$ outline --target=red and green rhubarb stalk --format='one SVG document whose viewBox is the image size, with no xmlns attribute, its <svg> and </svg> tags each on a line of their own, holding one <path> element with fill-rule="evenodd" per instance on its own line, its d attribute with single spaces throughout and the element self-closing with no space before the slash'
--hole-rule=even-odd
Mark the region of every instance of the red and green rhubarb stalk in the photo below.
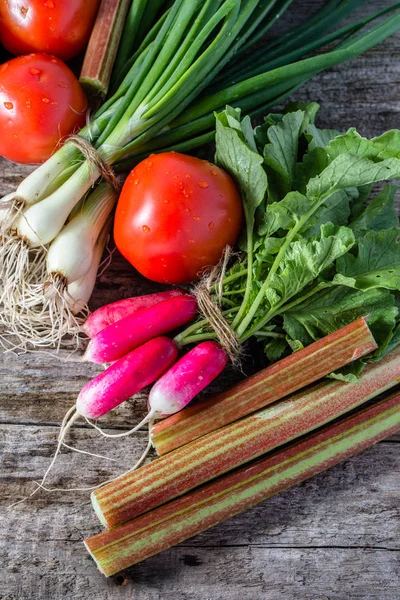
<svg viewBox="0 0 400 600">
<path fill-rule="evenodd" d="M 132 0 L 102 0 L 85 55 L 79 80 L 85 90 L 92 94 L 103 96 L 107 93 L 112 71 L 125 21 Z"/>
<path fill-rule="evenodd" d="M 158 454 L 163 455 L 200 437 L 248 415 L 318 380 L 332 372 L 373 350 L 375 344 L 364 319 L 361 318 L 279 361 L 228 390 L 217 396 L 196 404 L 156 424 L 152 430 L 152 442 Z"/>
<path fill-rule="evenodd" d="M 311 477 L 356 454 L 400 430 L 400 393 L 392 396 L 322 429 L 294 443 L 288 447 L 198 488 L 194 491 L 113 530 L 104 532 L 85 540 L 86 547 L 103 574 L 110 576 L 193 536 L 253 506 L 269 497 Z"/>
<path fill-rule="evenodd" d="M 106 486 L 92 492 L 92 504 L 102 524 L 111 529 L 173 499 L 270 451 L 330 422 L 397 384 L 400 379 L 400 347 L 380 362 L 370 366 L 365 370 L 358 383 L 346 383 L 336 380 L 326 380 L 277 403 L 190 443 L 170 453 L 135 471 L 125 474 Z"/>
</svg>

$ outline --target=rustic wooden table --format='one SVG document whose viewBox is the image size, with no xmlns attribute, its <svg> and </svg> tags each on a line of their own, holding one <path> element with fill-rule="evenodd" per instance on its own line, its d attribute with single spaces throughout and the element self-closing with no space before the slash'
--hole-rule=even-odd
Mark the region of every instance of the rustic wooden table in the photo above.
<svg viewBox="0 0 400 600">
<path fill-rule="evenodd" d="M 257 507 L 131 569 L 126 576 L 108 580 L 100 575 L 83 546 L 82 539 L 99 531 L 100 527 L 91 509 L 88 492 L 40 494 L 26 503 L 7 510 L 8 505 L 31 492 L 33 480 L 41 478 L 53 453 L 60 421 L 84 383 L 99 371 L 96 366 L 63 361 L 53 356 L 40 354 L 17 357 L 9 354 L 0 356 L 0 433 L 2 470 L 1 493 L 1 600 L 70 600 L 74 599 L 207 600 L 398 600 L 400 596 L 400 536 L 398 515 L 400 478 L 399 437 L 391 439 L 313 479 L 263 503 Z M 321 102 L 320 126 L 342 129 L 355 125 L 361 133 L 370 136 L 400 125 L 400 38 L 399 34 L 360 58 L 321 74 L 297 93 L 296 98 Z M 145 432 L 122 442 L 101 439 L 81 423 L 70 433 L 70 443 L 83 449 L 105 453 L 119 461 L 112 463 L 64 450 L 51 476 L 51 484 L 57 487 L 92 486 L 129 467 L 145 443 Z M 155 290 L 150 283 L 138 278 L 129 266 L 116 255 L 111 267 L 101 277 L 93 298 L 93 307 L 124 296 Z M 106 420 L 110 429 L 123 429 L 138 420 L 145 410 L 144 402 L 132 400 Z M 12 191 L 28 169 L 0 161 L 1 194 Z M 390 3 L 375 0 L 366 4 L 371 12 Z M 302 16 L 318 3 L 310 0 L 302 3 Z M 218 385 L 227 386 L 235 376 L 231 371 Z"/>
</svg>

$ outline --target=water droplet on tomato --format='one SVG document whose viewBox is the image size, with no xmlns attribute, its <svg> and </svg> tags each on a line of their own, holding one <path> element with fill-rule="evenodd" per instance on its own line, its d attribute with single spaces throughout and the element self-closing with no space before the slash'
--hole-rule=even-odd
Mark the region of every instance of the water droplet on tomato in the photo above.
<svg viewBox="0 0 400 600">
<path fill-rule="evenodd" d="M 10 110 L 14 108 L 14 107 L 13 103 L 9 102 L 4 102 L 4 105 L 7 110 Z"/>
<path fill-rule="evenodd" d="M 199 216 L 195 216 L 192 218 L 196 221 L 200 221 L 200 217 Z"/>
<path fill-rule="evenodd" d="M 208 225 L 209 229 L 212 230 L 213 230 L 214 226 L 214 222 L 212 220 Z"/>
<path fill-rule="evenodd" d="M 200 181 L 198 184 L 200 188 L 204 188 L 204 189 L 209 187 L 209 184 L 208 183 L 204 181 Z"/>
<path fill-rule="evenodd" d="M 46 97 L 42 98 L 43 103 L 47 104 L 51 101 L 47 98 Z"/>
<path fill-rule="evenodd" d="M 194 241 L 193 239 L 189 239 L 189 241 L 188 239 L 189 243 L 192 243 L 193 245 Z"/>
<path fill-rule="evenodd" d="M 218 176 L 218 172 L 214 169 L 211 169 L 210 172 L 213 176 Z"/>
<path fill-rule="evenodd" d="M 169 175 L 169 171 L 165 171 L 165 175 Z"/>
<path fill-rule="evenodd" d="M 140 181 L 141 180 L 138 179 L 134 180 L 134 185 L 138 185 Z"/>
<path fill-rule="evenodd" d="M 185 212 L 190 212 L 190 209 L 186 207 L 184 209 Z"/>
<path fill-rule="evenodd" d="M 191 175 L 187 173 L 186 172 L 185 177 L 190 179 L 191 177 Z"/>
<path fill-rule="evenodd" d="M 169 202 L 166 198 L 163 202 L 166 204 L 170 203 Z"/>
<path fill-rule="evenodd" d="M 48 0 L 45 2 L 45 6 L 49 8 L 54 8 L 55 4 L 54 4 L 53 0 Z"/>
<path fill-rule="evenodd" d="M 31 108 L 32 106 L 32 104 L 30 100 L 26 101 L 26 104 L 27 108 Z"/>
<path fill-rule="evenodd" d="M 63 82 L 59 82 L 58 81 L 57 86 L 63 88 L 67 88 L 69 87 L 68 84 L 67 84 Z"/>
<path fill-rule="evenodd" d="M 31 68 L 29 71 L 30 74 L 35 75 L 40 75 L 41 71 L 39 69 L 35 68 Z"/>
<path fill-rule="evenodd" d="M 148 232 L 150 232 L 150 228 L 146 225 L 143 225 L 142 228 L 143 231 L 147 233 Z"/>
</svg>

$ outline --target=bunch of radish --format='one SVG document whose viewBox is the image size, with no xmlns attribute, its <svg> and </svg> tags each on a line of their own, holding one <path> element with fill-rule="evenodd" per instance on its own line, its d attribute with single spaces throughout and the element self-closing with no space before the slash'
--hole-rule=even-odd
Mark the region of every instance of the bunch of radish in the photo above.
<svg viewBox="0 0 400 600">
<path fill-rule="evenodd" d="M 80 415 L 106 437 L 121 437 L 131 434 L 147 423 L 150 429 L 155 419 L 167 417 L 182 409 L 215 378 L 221 373 L 227 363 L 227 355 L 219 345 L 212 341 L 202 342 L 178 359 L 179 347 L 176 341 L 166 335 L 194 319 L 197 313 L 197 303 L 195 297 L 176 289 L 154 294 L 130 298 L 101 307 L 90 315 L 83 329 L 91 339 L 82 360 L 112 364 L 83 387 L 74 406 L 70 408 L 63 420 L 54 457 L 40 485 L 41 488 L 64 442 L 66 433 Z M 145 418 L 133 428 L 120 434 L 107 434 L 89 420 L 101 417 L 144 388 L 156 381 L 150 392 L 148 401 L 149 411 Z M 134 469 L 143 461 L 151 446 L 150 440 L 146 449 Z"/>
</svg>

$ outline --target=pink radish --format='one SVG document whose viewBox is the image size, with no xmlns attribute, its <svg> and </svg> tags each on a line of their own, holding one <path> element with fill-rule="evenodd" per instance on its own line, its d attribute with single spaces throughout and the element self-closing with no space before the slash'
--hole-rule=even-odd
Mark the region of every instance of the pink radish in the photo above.
<svg viewBox="0 0 400 600">
<path fill-rule="evenodd" d="M 63 419 L 54 456 L 41 482 L 34 493 L 44 486 L 45 481 L 52 468 L 64 442 L 66 434 L 76 420 L 81 416 L 85 418 L 97 418 L 105 414 L 154 381 L 173 364 L 177 357 L 178 351 L 177 345 L 172 339 L 165 337 L 157 337 L 137 348 L 113 364 L 85 385 L 79 395 L 75 406 L 70 408 Z M 123 437 L 137 430 L 145 423 L 149 421 L 149 415 L 130 431 L 115 435 L 106 434 L 95 425 L 93 426 L 107 437 Z M 150 439 L 147 448 L 135 466 L 139 466 L 152 446 Z"/>
<path fill-rule="evenodd" d="M 165 370 L 175 362 L 178 354 L 178 348 L 174 341 L 166 337 L 157 337 L 137 348 L 115 362 L 108 368 L 86 384 L 77 398 L 76 409 L 82 416 L 94 419 L 99 418 L 160 377 Z"/>
<path fill-rule="evenodd" d="M 152 306 L 139 310 L 133 314 L 127 316 L 108 326 L 100 332 L 90 341 L 83 359 L 99 363 L 105 363 L 117 360 L 129 352 L 151 339 L 171 331 L 189 322 L 195 317 L 197 310 L 196 300 L 193 296 L 186 294 L 181 295 L 164 300 Z"/>
<path fill-rule="evenodd" d="M 128 298 L 111 303 L 101 307 L 90 314 L 83 326 L 83 331 L 91 338 L 111 324 L 125 317 L 134 313 L 139 310 L 149 307 L 167 299 L 182 295 L 184 292 L 178 289 L 173 289 L 162 292 Z"/>
<path fill-rule="evenodd" d="M 155 384 L 150 391 L 149 399 L 150 415 L 157 418 L 170 416 L 183 408 L 201 391 L 222 372 L 226 365 L 228 359 L 226 353 L 217 343 L 210 341 L 201 343 L 191 350 L 170 368 Z"/>
<path fill-rule="evenodd" d="M 148 422 L 151 429 L 155 419 L 164 418 L 173 414 L 184 408 L 191 400 L 222 372 L 227 363 L 228 358 L 223 349 L 216 342 L 208 341 L 196 346 L 171 367 L 155 384 L 150 392 L 148 403 L 149 412 L 139 424 L 127 432 L 110 436 L 95 425 L 93 426 L 107 437 L 120 437 L 131 434 Z M 95 405 L 93 414 L 99 414 Z M 78 397 L 77 407 L 79 411 L 79 398 Z"/>
</svg>

